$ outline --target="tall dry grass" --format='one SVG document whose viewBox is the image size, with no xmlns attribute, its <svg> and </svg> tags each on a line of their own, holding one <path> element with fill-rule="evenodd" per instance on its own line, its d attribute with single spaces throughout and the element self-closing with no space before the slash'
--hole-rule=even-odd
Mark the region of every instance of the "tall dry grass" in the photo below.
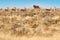
<svg viewBox="0 0 60 40">
<path fill-rule="evenodd" d="M 26 8 L 22 9 L 16 8 L 8 8 L 2 9 L 1 7 L 0 12 L 0 32 L 4 32 L 2 33 L 7 34 L 19 36 L 35 36 L 33 35 L 40 36 L 53 36 L 55 33 L 60 32 L 60 9 L 56 8 L 48 8 L 50 9 L 46 8 L 44 9 L 36 7 L 34 8 Z"/>
</svg>

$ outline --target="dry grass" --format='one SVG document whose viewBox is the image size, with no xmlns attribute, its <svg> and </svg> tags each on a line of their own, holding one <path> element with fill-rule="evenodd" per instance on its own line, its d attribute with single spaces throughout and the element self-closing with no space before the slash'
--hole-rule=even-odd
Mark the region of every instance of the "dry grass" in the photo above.
<svg viewBox="0 0 60 40">
<path fill-rule="evenodd" d="M 27 37 L 32 36 L 36 36 L 43 37 L 41 36 L 45 37 L 49 37 L 54 36 L 55 33 L 60 33 L 60 9 L 56 8 L 52 9 L 53 8 L 47 9 L 41 9 L 43 8 L 37 9 L 39 8 L 33 9 L 28 9 L 24 8 L 24 9 L 15 8 L 9 9 L 11 8 L 8 8 L 4 9 L 0 9 L 0 33 L 3 33 L 7 35 L 7 34 L 15 36 L 13 35 L 17 36 L 21 36 L 19 37 L 24 36 L 29 36 Z"/>
</svg>

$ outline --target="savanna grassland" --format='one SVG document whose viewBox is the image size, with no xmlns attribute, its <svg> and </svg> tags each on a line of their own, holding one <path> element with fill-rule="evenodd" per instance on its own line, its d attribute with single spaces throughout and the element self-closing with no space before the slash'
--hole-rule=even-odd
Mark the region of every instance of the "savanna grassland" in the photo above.
<svg viewBox="0 0 60 40">
<path fill-rule="evenodd" d="M 0 40 L 59 40 L 59 37 L 60 37 L 60 8 L 41 8 L 38 6 L 34 5 L 33 8 L 23 8 L 23 9 L 22 8 L 16 8 L 15 6 L 14 8 L 0 8 Z M 21 38 L 21 37 L 28 37 L 24 39 L 24 38 Z M 35 38 L 35 36 L 38 38 Z M 31 39 L 29 39 L 29 36 Z M 40 38 L 41 36 L 42 38 Z M 58 36 L 58 37 L 57 36 Z M 47 38 L 47 39 L 46 38 Z M 49 39 L 48 39 L 49 38 Z M 56 38 L 57 38 L 57 39 Z"/>
</svg>

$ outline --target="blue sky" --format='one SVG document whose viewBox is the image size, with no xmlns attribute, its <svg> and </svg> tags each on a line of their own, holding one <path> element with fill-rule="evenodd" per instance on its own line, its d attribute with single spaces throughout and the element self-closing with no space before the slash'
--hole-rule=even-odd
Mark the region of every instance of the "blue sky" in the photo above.
<svg viewBox="0 0 60 40">
<path fill-rule="evenodd" d="M 11 7 L 23 8 L 24 7 L 32 7 L 32 5 L 40 5 L 38 6 L 46 8 L 49 7 L 60 7 L 60 0 L 0 0 L 0 8 Z"/>
</svg>

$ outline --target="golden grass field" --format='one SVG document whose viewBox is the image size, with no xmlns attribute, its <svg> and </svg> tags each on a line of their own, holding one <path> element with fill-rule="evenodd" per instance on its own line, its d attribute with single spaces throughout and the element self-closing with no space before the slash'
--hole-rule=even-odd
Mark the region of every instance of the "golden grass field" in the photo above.
<svg viewBox="0 0 60 40">
<path fill-rule="evenodd" d="M 0 40 L 60 40 L 60 9 L 58 8 L 48 8 L 50 9 L 46 8 L 42 8 L 34 7 L 32 8 L 22 8 L 24 9 L 16 8 L 0 8 Z"/>
</svg>

